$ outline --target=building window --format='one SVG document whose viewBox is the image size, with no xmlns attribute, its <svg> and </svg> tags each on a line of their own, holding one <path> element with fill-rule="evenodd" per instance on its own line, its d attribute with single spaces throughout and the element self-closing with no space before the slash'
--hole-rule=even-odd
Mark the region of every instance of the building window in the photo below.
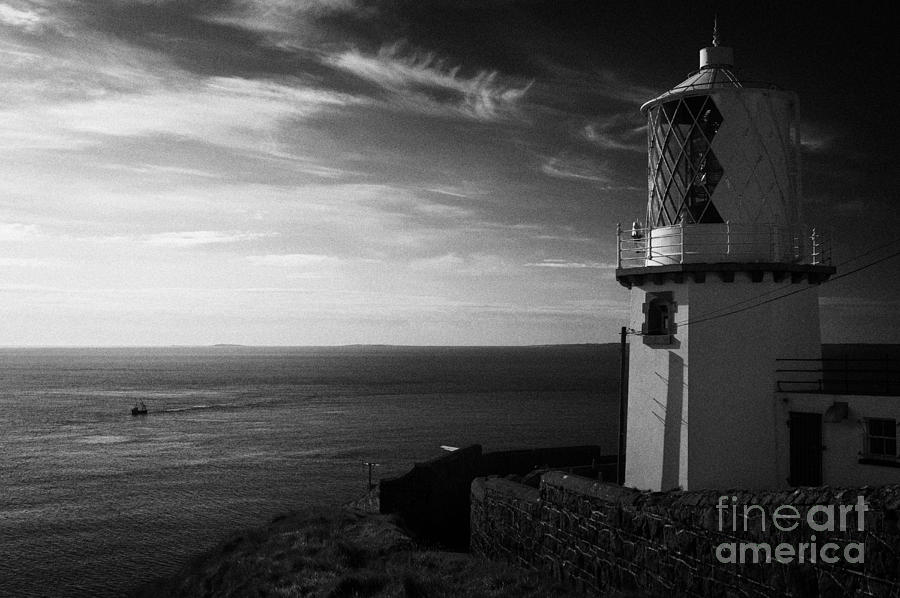
<svg viewBox="0 0 900 598">
<path fill-rule="evenodd" d="M 873 418 L 865 420 L 866 434 L 865 438 L 864 455 L 869 458 L 886 459 L 896 459 L 897 455 L 897 427 L 896 420 L 892 419 L 876 419 Z"/>
<path fill-rule="evenodd" d="M 658 298 L 654 298 L 648 305 L 647 320 L 647 334 L 653 335 L 670 334 L 670 324 L 669 303 L 662 299 Z"/>
<path fill-rule="evenodd" d="M 672 343 L 672 336 L 675 332 L 675 327 L 674 319 L 677 306 L 673 299 L 671 292 L 662 292 L 658 293 L 648 293 L 643 307 L 644 319 L 641 330 L 645 344 L 660 345 L 667 345 Z"/>
</svg>

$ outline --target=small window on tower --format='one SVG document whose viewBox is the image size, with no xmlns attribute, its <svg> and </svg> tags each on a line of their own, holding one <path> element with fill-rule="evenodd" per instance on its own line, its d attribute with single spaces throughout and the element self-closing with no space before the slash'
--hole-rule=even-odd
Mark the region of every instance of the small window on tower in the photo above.
<svg viewBox="0 0 900 598">
<path fill-rule="evenodd" d="M 647 334 L 655 335 L 664 334 L 669 334 L 669 306 L 667 302 L 658 298 L 654 298 L 650 303 L 648 307 L 647 322 Z"/>
<path fill-rule="evenodd" d="M 662 292 L 660 293 L 648 293 L 643 307 L 644 319 L 642 326 L 642 333 L 645 344 L 660 345 L 666 345 L 671 344 L 673 335 L 675 331 L 674 315 L 676 308 L 671 292 Z"/>
<path fill-rule="evenodd" d="M 894 460 L 897 458 L 897 427 L 896 420 L 892 419 L 882 419 L 870 418 L 865 420 L 865 441 L 863 453 L 864 457 L 875 459 Z"/>
</svg>

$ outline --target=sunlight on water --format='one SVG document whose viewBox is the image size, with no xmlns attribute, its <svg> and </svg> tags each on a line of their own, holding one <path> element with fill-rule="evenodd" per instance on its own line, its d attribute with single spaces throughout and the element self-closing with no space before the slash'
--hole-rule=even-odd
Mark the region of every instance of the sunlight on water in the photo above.
<svg viewBox="0 0 900 598">
<path fill-rule="evenodd" d="M 405 472 L 414 463 L 440 454 L 439 445 L 483 444 L 485 450 L 595 443 L 610 451 L 614 448 L 616 365 L 604 347 L 543 348 L 524 349 L 374 348 L 332 349 L 164 349 L 0 350 L 0 452 L 0 596 L 118 596 L 153 577 L 171 574 L 192 555 L 237 529 L 262 524 L 280 512 L 312 504 L 334 504 L 355 499 L 365 488 L 367 471 L 362 462 L 372 460 L 382 464 L 375 474 L 386 478 Z M 133 417 L 129 410 L 140 399 L 148 405 L 149 414 Z"/>
</svg>

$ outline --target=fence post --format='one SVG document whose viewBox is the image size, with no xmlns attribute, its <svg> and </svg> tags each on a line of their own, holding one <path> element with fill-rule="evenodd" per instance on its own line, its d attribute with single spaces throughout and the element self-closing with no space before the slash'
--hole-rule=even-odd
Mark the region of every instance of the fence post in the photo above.
<svg viewBox="0 0 900 598">
<path fill-rule="evenodd" d="M 726 221 L 726 255 L 731 255 L 731 248 L 730 221 Z"/>
<path fill-rule="evenodd" d="M 680 224 L 680 263 L 684 264 L 684 220 L 682 219 L 679 224 Z"/>
<path fill-rule="evenodd" d="M 811 234 L 811 242 L 812 264 L 816 266 L 819 262 L 818 260 L 817 241 L 817 235 L 816 230 L 817 229 L 813 228 Z"/>
<path fill-rule="evenodd" d="M 616 227 L 616 241 L 617 265 L 617 269 L 621 269 L 621 224 L 617 222 Z"/>
</svg>

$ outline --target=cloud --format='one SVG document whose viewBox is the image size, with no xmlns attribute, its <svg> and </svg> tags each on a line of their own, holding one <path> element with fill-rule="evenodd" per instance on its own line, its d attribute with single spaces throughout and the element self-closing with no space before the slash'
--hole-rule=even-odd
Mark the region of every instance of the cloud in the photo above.
<svg viewBox="0 0 900 598">
<path fill-rule="evenodd" d="M 381 47 L 377 55 L 365 55 L 357 50 L 349 50 L 326 58 L 326 62 L 375 84 L 394 95 L 395 105 L 428 113 L 460 115 L 479 120 L 494 120 L 512 117 L 517 114 L 517 107 L 532 83 L 515 85 L 503 82 L 497 70 L 482 70 L 470 77 L 461 76 L 459 66 L 450 67 L 433 52 L 412 52 L 404 55 L 402 42 Z"/>
<path fill-rule="evenodd" d="M 257 131 L 272 130 L 279 121 L 285 118 L 307 116 L 326 106 L 344 105 L 352 100 L 349 96 L 308 88 L 294 87 L 272 82 L 231 77 L 213 77 L 195 88 L 172 91 L 163 90 L 141 95 L 125 95 L 91 102 L 60 107 L 51 110 L 51 114 L 60 118 L 72 129 L 85 132 L 118 135 L 164 134 L 207 139 L 244 130 Z"/>
<path fill-rule="evenodd" d="M 0 267 L 19 267 L 23 268 L 42 267 L 59 263 L 58 260 L 51 260 L 36 258 L 18 258 L 0 257 Z"/>
<path fill-rule="evenodd" d="M 385 185 L 341 185 L 339 188 L 348 201 L 359 206 L 369 207 L 385 215 L 399 218 L 398 225 L 409 225 L 408 219 L 413 219 L 421 223 L 429 223 L 447 227 L 470 222 L 478 213 L 473 209 L 445 202 L 443 197 L 438 201 L 430 198 L 427 193 L 432 189 L 407 188 Z M 439 196 L 449 195 L 438 193 Z"/>
<path fill-rule="evenodd" d="M 591 78 L 593 91 L 609 99 L 615 100 L 630 104 L 640 105 L 659 95 L 661 91 L 641 85 L 632 84 L 622 80 L 617 74 L 610 70 L 606 69 L 595 72 Z"/>
<path fill-rule="evenodd" d="M 214 244 L 235 243 L 271 236 L 273 233 L 230 232 L 201 230 L 202 231 L 176 232 L 168 232 L 145 235 L 139 238 L 140 242 L 152 245 L 167 247 L 190 247 Z"/>
<path fill-rule="evenodd" d="M 356 100 L 346 95 L 302 86 L 234 77 L 215 77 L 198 82 L 191 82 L 174 89 L 160 87 L 145 92 L 108 94 L 98 99 L 0 111 L 0 140 L 7 148 L 40 147 L 72 148 L 98 144 L 104 136 L 129 137 L 160 135 L 194 139 L 221 146 L 265 152 L 279 152 L 273 136 L 286 121 L 310 116 L 328 108 L 343 106 Z"/>
<path fill-rule="evenodd" d="M 461 187 L 447 186 L 449 187 L 437 187 L 425 189 L 427 191 L 439 194 L 464 199 L 471 197 L 471 193 Z"/>
<path fill-rule="evenodd" d="M 247 260 L 254 265 L 261 266 L 269 266 L 287 268 L 305 268 L 336 265 L 340 263 L 340 259 L 332 256 L 320 254 L 270 254 L 259 256 L 248 256 Z"/>
<path fill-rule="evenodd" d="M 413 260 L 409 264 L 409 268 L 414 271 L 446 274 L 450 273 L 467 275 L 508 274 L 511 268 L 500 256 L 484 254 L 474 254 L 466 256 L 460 256 L 454 253 L 450 253 L 441 255 Z"/>
<path fill-rule="evenodd" d="M 618 114 L 594 121 L 584 126 L 581 133 L 584 138 L 603 149 L 632 151 L 644 154 L 647 150 L 646 133 L 646 126 L 640 120 L 630 114 Z"/>
<path fill-rule="evenodd" d="M 119 37 L 109 36 L 94 30 L 77 27 L 77 19 L 70 19 L 64 24 L 63 17 L 51 21 L 56 31 L 39 36 L 19 37 L 16 42 L 0 39 L 0 74 L 3 78 L 5 92 L 0 98 L 0 106 L 28 108 L 43 107 L 56 103 L 75 102 L 104 98 L 112 94 L 141 93 L 159 89 L 174 89 L 195 78 L 173 64 L 170 56 L 143 46 L 129 44 Z"/>
<path fill-rule="evenodd" d="M 206 245 L 222 245 L 230 243 L 239 243 L 278 236 L 278 233 L 259 233 L 244 231 L 193 230 L 195 231 L 178 231 L 142 234 L 117 234 L 95 235 L 61 234 L 57 238 L 62 240 L 106 244 L 117 243 L 149 245 L 156 247 L 170 247 L 174 248 L 189 247 L 200 247 Z"/>
<path fill-rule="evenodd" d="M 821 126 L 806 122 L 802 122 L 800 126 L 800 140 L 801 146 L 804 150 L 815 153 L 826 152 L 832 148 L 837 134 Z"/>
<path fill-rule="evenodd" d="M 212 179 L 218 178 L 220 175 L 208 171 L 177 166 L 171 166 L 145 163 L 134 165 L 129 165 L 110 163 L 99 165 L 103 168 L 116 171 L 125 171 L 139 174 L 162 175 L 177 175 L 191 178 Z"/>
<path fill-rule="evenodd" d="M 0 223 L 0 242 L 11 242 L 24 241 L 34 237 L 39 233 L 37 226 L 29 224 L 15 223 Z"/>
<path fill-rule="evenodd" d="M 342 14 L 352 14 L 360 16 L 374 16 L 377 12 L 377 6 L 363 6 L 355 0 L 236 0 L 226 4 L 224 8 L 204 17 L 206 21 L 239 28 L 267 35 L 279 46 L 301 47 L 320 36 L 316 21 L 321 18 Z"/>
<path fill-rule="evenodd" d="M 637 112 L 636 108 L 664 91 L 628 82 L 611 69 L 596 70 L 587 72 L 571 68 L 556 62 L 544 59 L 539 61 L 548 75 L 548 82 L 555 91 L 556 101 L 568 102 L 575 98 L 579 98 L 578 107 L 583 110 L 583 99 L 594 97 L 629 105 Z"/>
<path fill-rule="evenodd" d="M 545 259 L 540 262 L 524 264 L 528 267 L 557 268 L 564 269 L 615 269 L 615 264 L 610 263 L 590 261 L 586 262 L 582 262 L 570 261 L 562 259 Z"/>
<path fill-rule="evenodd" d="M 309 35 L 314 29 L 312 21 L 320 17 L 344 13 L 351 13 L 363 15 L 374 15 L 377 9 L 373 6 L 362 6 L 354 0 L 238 0 L 228 4 L 225 9 L 205 17 L 206 21 L 228 25 L 266 34 L 278 34 L 295 39 L 302 39 L 304 34 Z"/>
<path fill-rule="evenodd" d="M 105 244 L 139 244 L 159 247 L 178 248 L 185 248 L 223 244 L 238 243 L 272 237 L 279 234 L 274 232 L 261 233 L 238 231 L 197 230 L 195 231 L 180 231 L 143 234 L 138 235 L 132 234 L 80 235 L 62 234 L 58 238 L 62 240 Z"/>
<path fill-rule="evenodd" d="M 545 157 L 540 169 L 546 175 L 559 178 L 609 184 L 611 182 L 606 173 L 601 167 L 591 160 L 581 157 Z"/>
<path fill-rule="evenodd" d="M 0 24 L 18 28 L 31 32 L 38 30 L 45 21 L 45 16 L 40 12 L 33 10 L 26 10 L 17 8 L 5 3 L 0 3 Z"/>
<path fill-rule="evenodd" d="M 479 306 L 478 312 L 508 314 L 523 316 L 560 316 L 565 317 L 582 316 L 594 318 L 601 314 L 626 314 L 628 310 L 628 303 L 623 301 L 583 300 L 579 301 L 566 301 L 559 304 L 544 305 L 496 304 Z"/>
</svg>

